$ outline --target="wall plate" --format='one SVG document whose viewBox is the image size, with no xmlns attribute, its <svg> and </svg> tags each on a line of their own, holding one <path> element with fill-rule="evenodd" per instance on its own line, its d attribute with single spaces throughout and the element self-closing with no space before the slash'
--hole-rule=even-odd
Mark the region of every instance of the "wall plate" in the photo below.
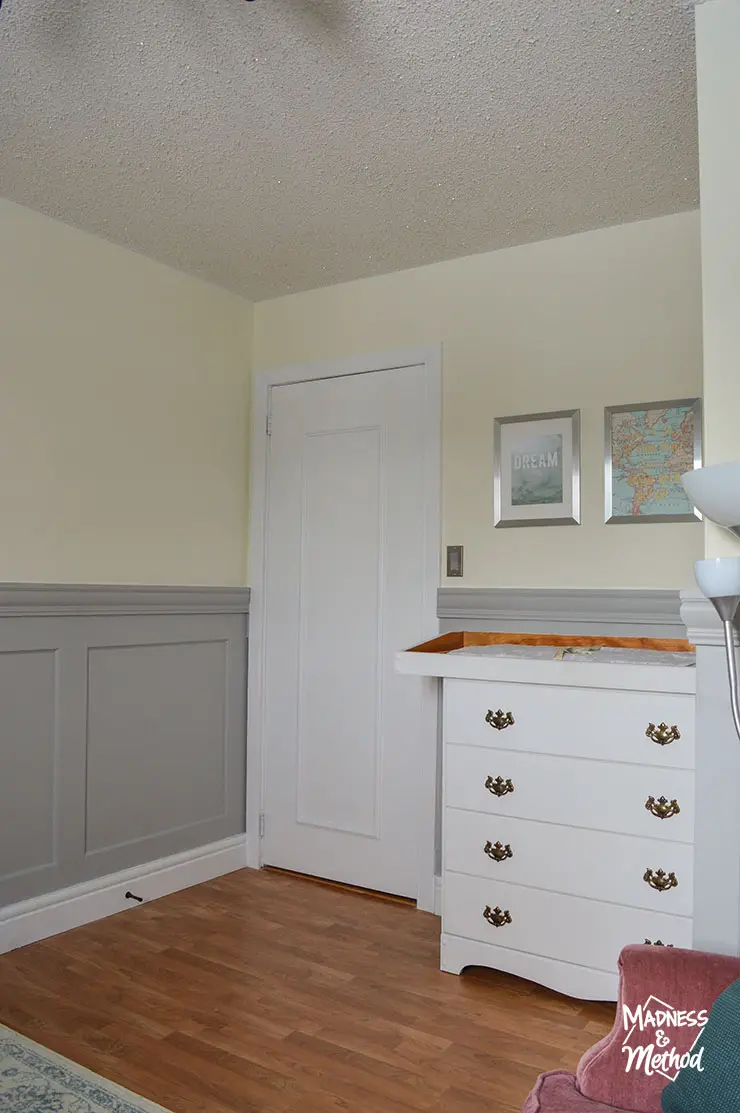
<svg viewBox="0 0 740 1113">
<path fill-rule="evenodd" d="M 446 553 L 446 575 L 451 578 L 463 576 L 463 545 L 455 545 L 453 546 L 447 546 Z"/>
</svg>

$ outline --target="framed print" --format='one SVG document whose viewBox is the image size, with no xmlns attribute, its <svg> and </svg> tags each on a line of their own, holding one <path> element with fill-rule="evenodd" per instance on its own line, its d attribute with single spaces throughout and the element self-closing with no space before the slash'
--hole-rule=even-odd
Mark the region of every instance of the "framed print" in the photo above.
<svg viewBox="0 0 740 1113">
<path fill-rule="evenodd" d="M 494 527 L 501 528 L 541 525 L 580 525 L 580 410 L 552 412 L 494 419 Z"/>
<path fill-rule="evenodd" d="M 683 488 L 680 477 L 684 473 L 702 465 L 701 427 L 701 400 L 695 398 L 608 407 L 605 411 L 605 520 L 607 524 L 628 523 L 687 522 L 701 518 Z"/>
</svg>

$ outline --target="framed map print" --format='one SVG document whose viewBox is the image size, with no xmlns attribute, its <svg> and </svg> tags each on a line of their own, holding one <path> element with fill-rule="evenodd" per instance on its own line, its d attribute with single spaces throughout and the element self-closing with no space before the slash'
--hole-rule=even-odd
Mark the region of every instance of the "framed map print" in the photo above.
<svg viewBox="0 0 740 1113">
<path fill-rule="evenodd" d="M 534 414 L 494 419 L 494 524 L 495 528 L 541 525 L 580 525 L 580 410 L 571 410 L 542 414 Z"/>
<path fill-rule="evenodd" d="M 701 518 L 683 489 L 680 475 L 701 465 L 701 399 L 684 399 L 670 401 L 609 407 L 605 411 L 605 519 L 608 524 L 694 521 Z"/>
</svg>

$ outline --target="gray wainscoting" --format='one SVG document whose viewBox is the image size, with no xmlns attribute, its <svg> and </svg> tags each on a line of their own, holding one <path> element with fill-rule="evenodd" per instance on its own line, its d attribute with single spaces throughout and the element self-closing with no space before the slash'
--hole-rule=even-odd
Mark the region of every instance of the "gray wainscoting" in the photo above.
<svg viewBox="0 0 740 1113">
<path fill-rule="evenodd" d="M 198 588 L 0 585 L 0 906 L 22 900 L 237 834 L 245 829 L 246 642 L 249 589 Z"/>
<path fill-rule="evenodd" d="M 443 587 L 438 592 L 438 612 L 441 632 L 460 630 L 485 630 L 505 632 L 616 636 L 686 638 L 686 629 L 680 617 L 680 592 L 676 590 L 619 589 L 526 589 Z"/>
</svg>

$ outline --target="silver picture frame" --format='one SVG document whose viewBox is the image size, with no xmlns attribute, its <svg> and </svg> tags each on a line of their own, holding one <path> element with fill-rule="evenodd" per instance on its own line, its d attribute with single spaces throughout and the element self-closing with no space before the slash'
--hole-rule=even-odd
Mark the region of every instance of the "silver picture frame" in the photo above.
<svg viewBox="0 0 740 1113">
<path fill-rule="evenodd" d="M 493 487 L 494 528 L 517 528 L 535 526 L 581 525 L 580 487 L 581 422 L 579 408 L 550 412 L 494 418 Z M 554 446 L 547 454 L 546 464 L 551 464 L 559 446 L 559 460 L 551 467 L 531 468 L 540 475 L 526 489 L 514 479 L 517 457 L 528 461 L 536 458 L 533 452 L 517 452 L 517 445 L 524 446 L 540 442 L 545 450 L 547 445 Z M 525 491 L 521 498 L 517 496 L 516 491 Z"/>
<path fill-rule="evenodd" d="M 693 468 L 702 467 L 702 402 L 700 398 L 687 398 L 645 403 L 637 403 L 606 407 L 604 411 L 604 471 L 605 521 L 606 525 L 625 524 L 646 524 L 688 522 L 702 520 L 701 514 L 691 506 L 690 500 L 685 496 L 688 509 L 684 512 L 660 514 L 640 514 L 634 515 L 616 514 L 614 510 L 613 455 L 613 414 L 666 409 L 683 409 L 693 414 Z M 677 488 L 677 498 L 683 492 L 679 482 Z"/>
</svg>

